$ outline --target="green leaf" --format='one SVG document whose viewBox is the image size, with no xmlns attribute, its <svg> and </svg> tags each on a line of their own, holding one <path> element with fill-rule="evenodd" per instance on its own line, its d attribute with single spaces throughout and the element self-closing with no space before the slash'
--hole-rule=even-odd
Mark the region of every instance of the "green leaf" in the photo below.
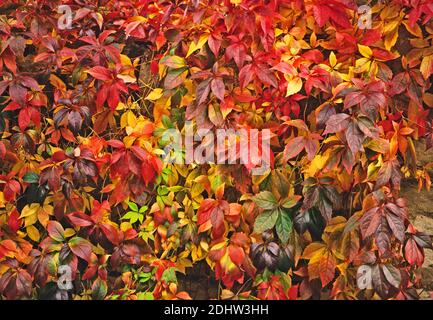
<svg viewBox="0 0 433 320">
<path fill-rule="evenodd" d="M 60 223 L 56 221 L 49 221 L 47 225 L 47 227 L 48 235 L 54 240 L 58 242 L 60 242 L 64 241 L 65 237 L 64 233 L 64 229 Z"/>
<path fill-rule="evenodd" d="M 96 279 L 92 286 L 92 299 L 95 300 L 103 300 L 107 294 L 108 290 L 107 283 L 99 278 L 97 279 Z"/>
<path fill-rule="evenodd" d="M 33 172 L 29 172 L 25 174 L 23 178 L 23 181 L 27 183 L 38 183 L 39 181 L 39 175 Z"/>
<path fill-rule="evenodd" d="M 158 195 L 163 196 L 168 195 L 170 191 L 168 187 L 164 186 L 160 186 L 159 188 L 158 186 L 157 193 Z"/>
<path fill-rule="evenodd" d="M 135 212 L 138 212 L 139 210 L 137 204 L 136 204 L 132 202 L 128 202 L 128 205 L 131 210 Z"/>
<path fill-rule="evenodd" d="M 162 122 L 165 128 L 172 128 L 174 127 L 170 119 L 167 115 L 163 115 L 162 118 Z"/>
<path fill-rule="evenodd" d="M 134 213 L 133 211 L 128 211 L 125 215 L 121 217 L 121 220 L 127 220 L 131 219 L 131 218 Z"/>
<path fill-rule="evenodd" d="M 224 182 L 224 180 L 222 176 L 218 174 L 214 176 L 212 180 L 211 178 L 211 188 L 213 192 L 216 192 L 219 186 L 220 187 Z"/>
<path fill-rule="evenodd" d="M 262 192 L 261 192 L 253 199 L 256 204 L 261 208 L 267 210 L 271 210 L 276 208 L 277 204 L 278 204 L 276 199 L 272 193 L 268 191 L 264 191 Z"/>
<path fill-rule="evenodd" d="M 164 271 L 162 276 L 161 280 L 163 280 L 167 283 L 177 283 L 177 279 L 175 271 L 175 268 L 171 267 L 173 268 L 169 268 Z"/>
<path fill-rule="evenodd" d="M 179 69 L 173 69 L 167 72 L 167 74 L 164 81 L 164 88 L 168 90 L 174 89 L 180 85 L 185 81 L 187 77 L 188 71 L 186 68 L 181 68 Z"/>
<path fill-rule="evenodd" d="M 169 189 L 169 191 L 173 192 L 177 192 L 181 191 L 184 187 L 180 186 L 175 186 L 167 188 Z"/>
<path fill-rule="evenodd" d="M 138 300 L 154 300 L 154 297 L 152 292 L 141 292 L 137 294 Z"/>
<path fill-rule="evenodd" d="M 139 276 L 140 279 L 139 280 L 140 283 L 144 283 L 150 280 L 152 276 L 153 275 L 149 272 L 147 273 L 141 273 Z"/>
<path fill-rule="evenodd" d="M 148 210 L 148 206 L 144 205 L 146 206 L 142 206 L 139 211 L 139 213 L 143 213 Z"/>
<path fill-rule="evenodd" d="M 261 233 L 267 230 L 272 229 L 275 225 L 279 215 L 279 211 L 278 210 L 274 210 L 274 211 L 269 210 L 264 212 L 256 218 L 256 220 L 254 226 L 254 231 L 257 233 Z"/>
<path fill-rule="evenodd" d="M 295 196 L 291 196 L 283 200 L 282 204 L 282 208 L 283 207 L 287 209 L 293 208 L 299 201 L 301 197 L 296 195 Z"/>
<path fill-rule="evenodd" d="M 186 62 L 184 58 L 174 55 L 170 56 L 166 56 L 164 57 L 160 60 L 160 64 L 162 64 L 168 67 L 173 69 L 177 69 L 182 68 L 186 66 Z"/>
<path fill-rule="evenodd" d="M 289 214 L 288 213 L 283 211 L 284 210 L 279 210 L 280 212 L 278 216 L 278 218 L 276 222 L 276 228 L 277 234 L 282 243 L 285 244 L 287 243 L 290 237 L 293 227 L 293 223 Z"/>
<path fill-rule="evenodd" d="M 144 216 L 143 214 L 139 212 L 129 211 L 122 217 L 121 216 L 121 220 L 129 220 L 131 224 L 132 224 L 138 221 L 143 222 Z"/>
</svg>

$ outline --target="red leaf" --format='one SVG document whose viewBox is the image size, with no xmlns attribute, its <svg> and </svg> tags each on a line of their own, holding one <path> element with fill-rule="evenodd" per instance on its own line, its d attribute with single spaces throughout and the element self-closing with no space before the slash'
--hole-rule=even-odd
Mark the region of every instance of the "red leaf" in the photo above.
<svg viewBox="0 0 433 320">
<path fill-rule="evenodd" d="M 47 225 L 47 230 L 49 235 L 52 239 L 56 241 L 61 242 L 65 239 L 64 233 L 64 229 L 60 223 L 56 221 L 49 221 Z"/>
<path fill-rule="evenodd" d="M 21 110 L 20 110 L 18 118 L 18 123 L 21 130 L 23 131 L 29 126 L 30 122 L 30 117 L 29 108 L 25 108 Z"/>
<path fill-rule="evenodd" d="M 416 265 L 420 267 L 421 267 L 424 261 L 424 255 L 422 249 L 419 248 L 415 240 L 411 237 L 406 243 L 405 247 L 404 248 L 404 254 L 407 261 L 412 265 Z"/>
<path fill-rule="evenodd" d="M 87 261 L 90 261 L 92 250 L 92 245 L 86 240 L 82 238 L 78 237 L 73 237 L 68 243 L 69 247 L 74 254 L 80 258 Z"/>
<path fill-rule="evenodd" d="M 1 141 L 0 142 L 0 160 L 4 160 L 4 159 L 6 155 L 6 148 L 5 144 Z"/>
<path fill-rule="evenodd" d="M 211 85 L 211 90 L 220 101 L 224 101 L 225 90 L 225 86 L 223 80 L 220 78 L 216 78 L 212 80 Z"/>
<path fill-rule="evenodd" d="M 114 245 L 118 245 L 119 243 L 119 233 L 117 229 L 112 225 L 107 223 L 103 223 L 105 224 L 101 224 L 100 227 L 104 234 L 110 242 L 114 244 Z"/>
<path fill-rule="evenodd" d="M 107 144 L 112 147 L 117 149 L 121 149 L 125 148 L 125 147 L 124 143 L 118 140 L 111 140 L 107 141 Z"/>
<path fill-rule="evenodd" d="M 325 135 L 329 133 L 334 133 L 345 130 L 348 127 L 350 115 L 342 113 L 338 114 L 336 114 L 331 116 L 326 123 L 326 127 L 324 132 L 322 133 Z"/>
<path fill-rule="evenodd" d="M 223 200 L 219 200 L 207 199 L 202 202 L 200 207 L 197 213 L 198 218 L 199 232 L 203 232 L 209 229 L 209 227 L 212 227 L 212 235 L 214 239 L 218 239 L 223 235 L 225 231 L 224 220 L 224 216 L 229 213 L 230 209 L 229 204 Z"/>
<path fill-rule="evenodd" d="M 233 58 L 238 68 L 242 67 L 245 61 L 246 57 L 246 49 L 244 44 L 240 42 L 237 42 L 227 47 L 226 52 L 226 56 L 228 60 L 232 59 Z"/>
<path fill-rule="evenodd" d="M 94 223 L 90 216 L 87 215 L 81 212 L 74 212 L 67 215 L 66 216 L 71 223 L 75 226 L 80 227 L 85 227 L 93 225 Z"/>
<path fill-rule="evenodd" d="M 196 89 L 196 102 L 198 106 L 199 106 L 205 103 L 207 98 L 208 98 L 210 90 L 209 81 L 211 80 L 207 79 L 199 83 Z"/>
<path fill-rule="evenodd" d="M 21 109 L 22 106 L 15 102 L 12 102 L 8 104 L 6 108 L 3 109 L 3 111 L 12 111 L 16 110 Z"/>
<path fill-rule="evenodd" d="M 5 200 L 8 201 L 14 200 L 16 196 L 21 190 L 21 186 L 19 182 L 14 180 L 9 180 L 6 184 L 3 191 L 4 192 Z"/>
<path fill-rule="evenodd" d="M 258 64 L 256 67 L 256 74 L 257 76 L 264 84 L 272 86 L 276 88 L 278 88 L 278 82 L 273 72 L 266 66 L 262 64 Z"/>
<path fill-rule="evenodd" d="M 216 56 L 214 57 L 218 57 L 219 53 L 219 51 L 221 44 L 221 40 L 217 39 L 212 35 L 210 35 L 208 39 L 208 43 L 209 47 L 214 55 Z"/>
<path fill-rule="evenodd" d="M 230 245 L 228 248 L 228 252 L 231 260 L 238 266 L 240 266 L 243 262 L 245 258 L 245 254 L 244 250 L 240 247 L 235 245 Z"/>
<path fill-rule="evenodd" d="M 335 274 L 335 270 L 336 264 L 335 259 L 331 253 L 327 251 L 327 253 L 323 255 L 320 259 L 319 266 L 319 275 L 321 280 L 322 286 L 323 287 L 324 287 L 330 282 L 333 280 Z"/>
<path fill-rule="evenodd" d="M 354 122 L 350 122 L 346 131 L 346 137 L 348 145 L 354 156 L 358 151 L 363 150 L 362 144 L 365 138 L 363 133 Z"/>
<path fill-rule="evenodd" d="M 120 94 L 118 89 L 116 85 L 114 84 L 110 86 L 107 91 L 108 94 L 107 101 L 110 108 L 110 109 L 114 111 L 117 107 L 119 103 L 120 99 Z"/>
<path fill-rule="evenodd" d="M 254 75 L 252 69 L 252 65 L 250 64 L 245 66 L 240 70 L 239 75 L 239 79 L 241 88 L 245 88 L 252 80 Z"/>
<path fill-rule="evenodd" d="M 19 219 L 20 214 L 19 213 L 16 209 L 14 209 L 9 216 L 8 223 L 9 228 L 15 233 L 18 231 L 21 225 L 22 220 Z"/>
<path fill-rule="evenodd" d="M 87 71 L 90 75 L 96 79 L 104 81 L 108 81 L 108 80 L 112 79 L 112 75 L 109 69 L 100 66 L 96 66 Z"/>
<path fill-rule="evenodd" d="M 296 156 L 304 149 L 305 145 L 305 137 L 301 136 L 297 137 L 294 137 L 296 138 L 290 140 L 285 147 L 284 152 L 284 158 L 283 156 L 284 161 L 286 161 Z"/>
<path fill-rule="evenodd" d="M 15 286 L 17 293 L 18 296 L 30 296 L 32 291 L 32 278 L 30 274 L 25 270 L 20 268 L 16 276 Z"/>
<path fill-rule="evenodd" d="M 26 101 L 27 92 L 28 90 L 24 87 L 18 84 L 13 83 L 13 84 L 10 85 L 9 90 L 9 94 L 12 100 L 20 105 L 24 105 Z"/>
<path fill-rule="evenodd" d="M 346 7 L 344 1 L 330 0 L 316 0 L 313 6 L 313 11 L 314 17 L 321 28 L 329 21 L 333 22 L 334 25 L 344 28 L 349 28 L 351 25 L 349 21 L 348 17 L 345 11 Z"/>
<path fill-rule="evenodd" d="M 164 88 L 168 90 L 174 89 L 175 88 L 182 84 L 186 79 L 187 75 L 188 72 L 184 68 L 180 68 L 178 69 L 172 69 L 168 71 L 164 81 Z"/>
</svg>

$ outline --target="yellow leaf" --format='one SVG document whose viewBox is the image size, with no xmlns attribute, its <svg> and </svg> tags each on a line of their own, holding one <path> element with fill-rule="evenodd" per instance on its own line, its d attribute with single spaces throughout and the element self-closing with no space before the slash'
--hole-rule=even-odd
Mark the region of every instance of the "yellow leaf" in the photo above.
<svg viewBox="0 0 433 320">
<path fill-rule="evenodd" d="M 134 76 L 127 74 L 118 74 L 117 77 L 118 78 L 122 80 L 126 83 L 132 83 L 136 82 L 136 80 L 135 76 Z"/>
<path fill-rule="evenodd" d="M 299 92 L 302 88 L 302 79 L 297 77 L 289 80 L 288 83 L 286 97 L 290 96 Z"/>
<path fill-rule="evenodd" d="M 219 250 L 225 247 L 226 246 L 226 242 L 224 241 L 222 241 L 212 246 L 211 251 L 214 251 Z"/>
<path fill-rule="evenodd" d="M 314 259 L 315 257 L 319 257 L 323 255 L 327 250 L 327 248 L 325 244 L 317 242 L 312 242 L 314 243 L 309 244 L 305 249 L 302 256 L 305 259 Z"/>
<path fill-rule="evenodd" d="M 418 24 L 415 24 L 412 28 L 410 25 L 408 19 L 407 21 L 403 21 L 404 26 L 405 26 L 407 31 L 411 33 L 413 35 L 419 38 L 422 38 L 422 31 Z"/>
<path fill-rule="evenodd" d="M 385 35 L 384 44 L 386 50 L 390 51 L 395 44 L 396 44 L 398 37 L 398 29 L 396 29 L 389 33 L 388 33 Z"/>
<path fill-rule="evenodd" d="M 227 250 L 223 256 L 220 261 L 220 264 L 225 273 L 229 273 L 237 268 L 237 267 L 232 261 Z"/>
<path fill-rule="evenodd" d="M 187 52 L 186 58 L 188 58 L 191 54 L 197 50 L 201 49 L 207 41 L 209 36 L 209 34 L 205 34 L 201 36 L 197 43 L 193 42 L 192 41 L 189 47 L 188 54 Z"/>
<path fill-rule="evenodd" d="M 45 205 L 39 209 L 38 212 L 38 219 L 41 224 L 44 228 L 47 226 L 49 220 L 49 216 L 52 215 L 53 215 L 53 206 L 49 205 Z"/>
<path fill-rule="evenodd" d="M 305 176 L 308 177 L 314 177 L 317 173 L 318 172 L 322 170 L 326 164 L 329 158 L 329 153 L 322 155 L 319 154 L 315 156 L 308 167 L 304 171 Z"/>
<path fill-rule="evenodd" d="M 394 19 L 398 16 L 399 12 L 399 7 L 395 5 L 390 5 L 384 7 L 380 14 L 381 19 L 384 20 L 389 20 Z"/>
<path fill-rule="evenodd" d="M 161 88 L 156 88 L 144 99 L 154 101 L 160 99 L 162 97 L 163 93 L 163 89 Z"/>
<path fill-rule="evenodd" d="M 98 25 L 100 29 L 102 29 L 103 23 L 103 17 L 101 13 L 97 12 L 95 17 L 94 18 L 97 22 Z"/>
<path fill-rule="evenodd" d="M 424 57 L 421 63 L 420 70 L 424 78 L 425 79 L 427 80 L 433 72 L 433 55 L 429 55 Z"/>
<path fill-rule="evenodd" d="M 73 237 L 71 236 L 75 235 L 75 230 L 71 228 L 67 228 L 67 230 L 66 228 L 64 234 L 66 238 Z"/>
<path fill-rule="evenodd" d="M 148 18 L 141 16 L 134 16 L 128 19 L 129 24 L 131 22 L 147 22 L 148 20 Z"/>
<path fill-rule="evenodd" d="M 388 153 L 390 149 L 390 144 L 388 140 L 386 139 L 380 138 L 376 138 L 371 140 L 364 146 L 376 152 L 384 154 Z"/>
<path fill-rule="evenodd" d="M 360 73 L 364 72 L 369 70 L 371 66 L 371 61 L 367 58 L 361 58 L 357 60 L 356 61 L 356 67 L 355 72 Z"/>
<path fill-rule="evenodd" d="M 137 119 L 134 113 L 130 110 L 129 109 L 126 113 L 122 114 L 121 119 L 121 128 L 124 128 L 128 126 L 131 127 L 135 127 L 137 123 Z"/>
<path fill-rule="evenodd" d="M 177 69 L 185 67 L 187 65 L 185 59 L 182 57 L 174 55 L 170 55 L 166 56 L 160 60 L 160 64 L 168 67 L 173 69 Z"/>
<path fill-rule="evenodd" d="M 5 207 L 5 203 L 6 203 L 5 199 L 4 194 L 3 192 L 0 192 L 0 208 L 1 208 Z"/>
<path fill-rule="evenodd" d="M 337 62 L 336 56 L 335 55 L 333 51 L 330 54 L 329 59 L 330 65 L 332 68 L 336 66 Z"/>
<path fill-rule="evenodd" d="M 156 124 L 160 123 L 163 115 L 165 115 L 169 116 L 170 114 L 171 101 L 171 97 L 169 97 L 157 101 L 154 106 L 153 111 L 154 119 Z"/>
<path fill-rule="evenodd" d="M 393 20 L 389 21 L 391 22 L 385 24 L 383 28 L 383 33 L 388 34 L 393 32 L 398 29 L 398 28 L 401 23 L 401 21 L 397 19 Z"/>
<path fill-rule="evenodd" d="M 50 76 L 50 82 L 55 88 L 60 90 L 61 91 L 66 91 L 67 88 L 66 87 L 65 83 L 59 78 L 56 75 L 52 74 Z"/>
<path fill-rule="evenodd" d="M 32 241 L 38 242 L 40 239 L 40 234 L 37 228 L 32 225 L 26 228 L 27 234 Z"/>
<path fill-rule="evenodd" d="M 424 103 L 431 108 L 433 108 L 433 94 L 431 93 L 426 92 L 425 94 L 424 92 L 423 99 Z M 0 206 L 1 204 L 1 194 L 0 196 Z"/>
<path fill-rule="evenodd" d="M 341 230 L 341 231 L 344 229 L 347 219 L 341 216 L 336 216 L 338 217 L 333 217 L 326 227 L 325 230 L 326 233 L 332 233 Z"/>
<path fill-rule="evenodd" d="M 362 45 L 358 44 L 358 48 L 360 53 L 361 53 L 361 55 L 367 58 L 371 58 L 373 54 L 372 50 L 367 46 Z"/>
<path fill-rule="evenodd" d="M 132 64 L 131 60 L 127 55 L 121 54 L 120 56 L 121 62 L 123 66 L 132 66 Z"/>
<path fill-rule="evenodd" d="M 382 166 L 383 165 L 382 156 L 383 155 L 379 155 L 378 160 L 377 162 L 373 162 L 368 165 L 367 172 L 367 179 L 370 180 L 374 179 L 374 178 L 376 174 Z"/>
<path fill-rule="evenodd" d="M 390 156 L 396 155 L 399 147 L 398 136 L 398 132 L 396 132 L 391 139 L 390 144 L 390 148 L 389 152 Z"/>
<path fill-rule="evenodd" d="M 221 293 L 221 299 L 223 300 L 227 300 L 232 298 L 236 295 L 233 292 L 227 289 L 223 289 Z"/>
<path fill-rule="evenodd" d="M 120 226 L 120 230 L 124 232 L 125 232 L 130 229 L 133 228 L 130 222 L 125 222 L 127 221 L 123 222 L 122 222 Z"/>
<path fill-rule="evenodd" d="M 33 203 L 29 205 L 27 205 L 25 206 L 22 211 L 19 219 L 28 217 L 36 214 L 41 206 L 37 203 Z"/>
</svg>

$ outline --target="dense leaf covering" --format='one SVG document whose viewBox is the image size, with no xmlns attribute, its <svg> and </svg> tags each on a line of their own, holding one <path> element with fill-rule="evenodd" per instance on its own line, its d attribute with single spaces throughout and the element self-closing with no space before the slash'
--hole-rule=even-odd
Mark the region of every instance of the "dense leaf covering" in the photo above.
<svg viewBox="0 0 433 320">
<path fill-rule="evenodd" d="M 429 0 L 399 0 L 371 1 L 371 27 L 361 28 L 359 8 L 365 1 L 339 0 L 8 0 L 0 2 L 0 294 L 3 299 L 188 299 L 195 296 L 183 284 L 196 267 L 204 267 L 217 292 L 212 298 L 235 299 L 418 299 L 416 269 L 423 264 L 425 248 L 431 248 L 431 237 L 416 230 L 408 219 L 407 203 L 399 194 L 402 178 L 416 178 L 420 188 L 430 188 L 429 166 L 418 165 L 414 141 L 425 139 L 427 147 L 433 147 L 433 96 L 431 85 L 433 70 L 433 2 Z M 252 175 L 253 164 L 175 164 L 164 161 L 164 130 L 177 129 L 184 134 L 187 120 L 197 129 L 267 129 L 271 131 L 271 168 L 264 174 Z M 68 5 L 74 15 L 67 26 L 68 18 L 60 5 Z"/>
</svg>

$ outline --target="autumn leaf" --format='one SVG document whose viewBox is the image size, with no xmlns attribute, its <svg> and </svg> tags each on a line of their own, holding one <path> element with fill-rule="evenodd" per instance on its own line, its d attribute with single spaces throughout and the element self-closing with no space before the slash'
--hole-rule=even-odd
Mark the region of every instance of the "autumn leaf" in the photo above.
<svg viewBox="0 0 433 320">
<path fill-rule="evenodd" d="M 197 213 L 198 220 L 197 221 L 199 227 L 198 231 L 201 233 L 206 231 L 212 228 L 212 236 L 216 239 L 220 238 L 224 234 L 225 230 L 224 221 L 225 215 L 229 214 L 229 204 L 225 201 L 208 199 L 203 201 Z"/>
<path fill-rule="evenodd" d="M 73 237 L 75 238 L 70 239 L 68 243 L 68 245 L 71 250 L 75 255 L 84 260 L 89 261 L 91 253 L 92 253 L 92 247 L 90 243 L 86 240 L 82 238 L 78 237 Z"/>
<path fill-rule="evenodd" d="M 424 78 L 425 79 L 427 80 L 433 72 L 433 54 L 431 55 L 430 55 L 423 57 L 420 67 L 420 70 Z"/>
<path fill-rule="evenodd" d="M 267 210 L 271 210 L 275 208 L 278 204 L 277 200 L 271 192 L 267 191 L 264 191 L 259 193 L 255 198 L 254 196 L 254 202 L 261 208 Z"/>
<path fill-rule="evenodd" d="M 331 281 L 332 281 L 335 275 L 336 261 L 332 253 L 325 244 L 314 242 L 307 246 L 304 250 L 302 257 L 305 259 L 309 260 L 308 265 L 308 272 L 310 279 L 320 278 L 323 288 Z"/>
</svg>

